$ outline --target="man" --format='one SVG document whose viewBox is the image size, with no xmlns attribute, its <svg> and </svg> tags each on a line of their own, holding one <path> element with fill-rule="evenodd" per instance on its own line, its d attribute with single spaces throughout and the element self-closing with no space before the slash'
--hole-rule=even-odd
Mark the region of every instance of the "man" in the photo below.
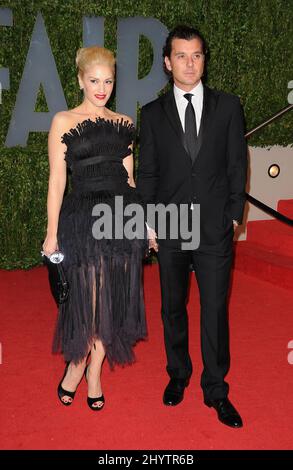
<svg viewBox="0 0 293 470">
<path fill-rule="evenodd" d="M 233 237 L 233 228 L 242 223 L 245 200 L 245 189 L 247 169 L 247 152 L 244 130 L 242 109 L 238 98 L 229 94 L 213 90 L 202 84 L 201 78 L 204 72 L 206 50 L 205 41 L 198 31 L 187 26 L 177 26 L 168 36 L 163 52 L 165 68 L 173 77 L 173 89 L 169 92 L 143 107 L 141 114 L 140 153 L 138 169 L 137 187 L 145 203 L 181 204 L 188 204 L 190 211 L 200 204 L 200 243 L 198 249 L 184 250 L 179 240 L 163 239 L 151 237 L 151 245 L 158 253 L 160 275 L 165 346 L 167 358 L 167 369 L 170 379 L 163 396 L 163 404 L 174 406 L 181 402 L 192 372 L 192 365 L 188 348 L 188 324 L 186 307 L 190 266 L 193 263 L 200 294 L 201 314 L 201 348 L 204 368 L 200 379 L 205 404 L 216 409 L 220 422 L 235 428 L 242 427 L 241 417 L 228 398 L 229 385 L 224 379 L 229 369 L 230 360 L 228 330 L 227 300 L 232 259 Z"/>
</svg>

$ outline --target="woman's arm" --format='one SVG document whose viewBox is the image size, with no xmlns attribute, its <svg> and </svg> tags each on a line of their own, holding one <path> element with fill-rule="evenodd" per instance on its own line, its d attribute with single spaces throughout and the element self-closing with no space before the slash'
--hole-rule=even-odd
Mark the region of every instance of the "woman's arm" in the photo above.
<svg viewBox="0 0 293 470">
<path fill-rule="evenodd" d="M 59 215 L 66 184 L 66 163 L 64 159 L 64 154 L 67 146 L 61 142 L 61 137 L 68 129 L 67 118 L 61 113 L 57 113 L 52 120 L 48 138 L 48 151 L 50 171 L 47 202 L 47 217 L 48 221 L 47 226 L 47 234 L 43 246 L 43 250 L 46 255 L 49 255 L 57 249 L 57 234 Z"/>
<path fill-rule="evenodd" d="M 133 141 L 132 144 L 128 147 L 131 151 L 131 154 L 123 159 L 123 164 L 126 169 L 128 173 L 128 184 L 132 187 L 136 187 L 134 179 L 134 168 L 133 149 Z M 129 124 L 133 124 L 133 120 L 128 116 L 124 115 L 120 115 L 123 119 L 123 121 L 128 121 Z"/>
<path fill-rule="evenodd" d="M 123 160 L 123 164 L 126 169 L 128 173 L 128 183 L 130 186 L 135 188 L 134 175 L 133 177 L 134 164 L 133 153 L 130 154 L 130 155 L 124 158 Z M 132 143 L 129 147 L 131 149 L 131 153 L 133 151 L 133 145 Z"/>
</svg>

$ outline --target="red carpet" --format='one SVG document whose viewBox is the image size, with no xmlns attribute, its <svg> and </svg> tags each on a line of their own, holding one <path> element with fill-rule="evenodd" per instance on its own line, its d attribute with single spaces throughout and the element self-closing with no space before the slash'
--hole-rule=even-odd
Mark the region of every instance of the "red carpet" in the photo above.
<svg viewBox="0 0 293 470">
<path fill-rule="evenodd" d="M 263 221 L 252 221 L 247 223 L 247 241 L 241 241 L 236 244 L 236 251 L 237 255 L 235 263 L 235 268 L 249 275 L 268 281 L 273 284 L 290 290 L 293 289 L 293 227 L 277 220 L 265 220 Z M 280 200 L 278 204 L 278 211 L 289 218 L 293 219 L 293 199 L 288 200 Z"/>
<path fill-rule="evenodd" d="M 106 403 L 103 411 L 95 413 L 88 409 L 86 403 L 86 385 L 84 381 L 80 385 L 73 406 L 66 408 L 57 400 L 56 387 L 63 373 L 63 362 L 61 357 L 51 355 L 50 348 L 56 314 L 49 292 L 44 268 L 38 268 L 28 271 L 0 272 L 1 325 L 2 363 L 0 367 L 1 375 L 1 428 L 0 445 L 2 449 L 194 449 L 292 449 L 293 421 L 293 365 L 288 362 L 288 342 L 293 339 L 293 292 L 253 278 L 238 271 L 234 272 L 232 293 L 230 303 L 230 320 L 232 364 L 228 378 L 231 388 L 230 397 L 243 416 L 244 426 L 240 431 L 227 428 L 217 421 L 215 411 L 203 405 L 199 384 L 201 369 L 199 342 L 199 311 L 197 287 L 193 278 L 189 306 L 191 355 L 193 359 L 194 372 L 183 402 L 176 408 L 168 408 L 162 405 L 162 394 L 167 381 L 160 310 L 158 269 L 154 266 L 145 268 L 145 295 L 150 339 L 136 347 L 137 362 L 133 366 L 111 372 L 105 362 L 102 380 Z"/>
</svg>

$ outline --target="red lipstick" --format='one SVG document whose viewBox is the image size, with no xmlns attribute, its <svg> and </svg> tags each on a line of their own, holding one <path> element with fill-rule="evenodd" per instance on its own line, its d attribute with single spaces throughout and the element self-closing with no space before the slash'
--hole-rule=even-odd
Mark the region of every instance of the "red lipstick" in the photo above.
<svg viewBox="0 0 293 470">
<path fill-rule="evenodd" d="M 106 95 L 107 94 L 96 94 L 95 97 L 100 100 L 101 100 L 105 99 Z"/>
</svg>

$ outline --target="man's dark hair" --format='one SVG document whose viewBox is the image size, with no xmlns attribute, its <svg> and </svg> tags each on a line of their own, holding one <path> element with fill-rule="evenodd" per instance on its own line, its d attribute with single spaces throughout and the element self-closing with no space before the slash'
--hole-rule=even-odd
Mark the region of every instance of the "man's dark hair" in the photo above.
<svg viewBox="0 0 293 470">
<path fill-rule="evenodd" d="M 172 42 L 174 38 L 180 39 L 191 40 L 196 38 L 200 40 L 202 47 L 202 51 L 205 55 L 207 52 L 207 48 L 205 40 L 201 34 L 198 30 L 192 27 L 185 25 L 179 25 L 173 29 L 169 34 L 166 40 L 165 44 L 163 48 L 163 58 L 167 57 L 170 58 L 172 47 Z"/>
</svg>

